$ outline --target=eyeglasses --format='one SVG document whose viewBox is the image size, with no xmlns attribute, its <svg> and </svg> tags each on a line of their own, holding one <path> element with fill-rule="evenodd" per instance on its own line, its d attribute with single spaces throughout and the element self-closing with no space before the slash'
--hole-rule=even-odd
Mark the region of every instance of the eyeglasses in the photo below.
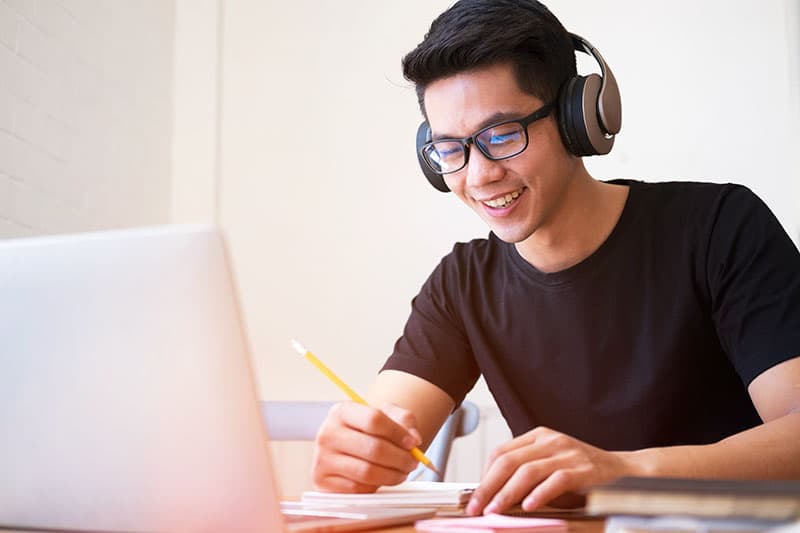
<svg viewBox="0 0 800 533">
<path fill-rule="evenodd" d="M 469 137 L 461 138 L 442 139 L 426 143 L 420 148 L 420 152 L 428 166 L 435 172 L 439 174 L 446 174 L 456 172 L 462 169 L 467 165 L 469 157 L 469 144 L 474 144 L 486 158 L 494 161 L 508 159 L 521 153 L 527 148 L 529 140 L 527 129 L 528 125 L 549 115 L 554 107 L 554 103 L 548 103 L 524 118 L 505 121 L 488 126 Z"/>
</svg>

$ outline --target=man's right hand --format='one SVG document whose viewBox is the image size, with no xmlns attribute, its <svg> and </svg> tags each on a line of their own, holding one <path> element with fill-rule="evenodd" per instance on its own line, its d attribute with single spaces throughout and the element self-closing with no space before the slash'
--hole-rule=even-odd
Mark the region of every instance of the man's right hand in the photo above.
<svg viewBox="0 0 800 533">
<path fill-rule="evenodd" d="M 380 409 L 352 402 L 343 402 L 334 404 L 316 436 L 311 479 L 318 490 L 335 492 L 364 493 L 374 492 L 380 486 L 397 484 L 405 480 L 408 475 L 418 464 L 410 453 L 411 448 L 421 445 L 422 439 L 417 429 L 414 415 L 409 411 L 393 405 L 387 405 Z"/>
</svg>

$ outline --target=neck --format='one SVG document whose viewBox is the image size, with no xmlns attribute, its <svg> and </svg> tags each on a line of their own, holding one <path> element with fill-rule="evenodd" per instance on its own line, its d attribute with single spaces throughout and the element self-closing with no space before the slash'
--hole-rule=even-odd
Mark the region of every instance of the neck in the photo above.
<svg viewBox="0 0 800 533">
<path fill-rule="evenodd" d="M 628 187 L 600 182 L 594 179 L 580 162 L 579 171 L 571 177 L 555 210 L 527 239 L 516 244 L 517 250 L 524 259 L 542 272 L 556 272 L 570 267 L 582 261 L 596 251 L 608 237 L 617 223 L 624 208 L 628 192 Z"/>
</svg>

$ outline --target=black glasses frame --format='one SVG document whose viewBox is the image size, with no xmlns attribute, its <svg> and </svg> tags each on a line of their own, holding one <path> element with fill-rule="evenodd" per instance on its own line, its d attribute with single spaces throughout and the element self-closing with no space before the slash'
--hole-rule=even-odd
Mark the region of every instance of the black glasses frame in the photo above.
<svg viewBox="0 0 800 533">
<path fill-rule="evenodd" d="M 546 117 L 551 113 L 555 106 L 554 101 L 544 105 L 529 115 L 518 119 L 507 120 L 492 124 L 483 128 L 471 136 L 463 138 L 444 138 L 428 142 L 422 145 L 419 150 L 422 157 L 426 164 L 434 172 L 441 175 L 448 174 L 460 171 L 468 164 L 469 160 L 470 150 L 469 145 L 474 144 L 486 158 L 493 161 L 505 160 L 516 156 L 525 151 L 528 147 L 529 139 L 527 128 L 531 123 Z M 525 139 L 524 146 L 517 152 L 499 157 L 495 157 L 490 154 L 476 141 L 476 138 L 488 130 L 504 125 L 514 123 L 521 124 Z M 437 170 L 429 160 L 426 149 L 439 142 L 456 142 L 460 144 L 464 153 L 464 163 L 456 169 L 445 171 Z"/>
</svg>

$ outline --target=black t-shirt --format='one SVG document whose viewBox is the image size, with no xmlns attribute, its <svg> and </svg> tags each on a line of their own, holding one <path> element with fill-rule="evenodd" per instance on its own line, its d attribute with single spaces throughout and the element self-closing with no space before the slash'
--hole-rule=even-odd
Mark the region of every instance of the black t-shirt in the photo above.
<svg viewBox="0 0 800 533">
<path fill-rule="evenodd" d="M 657 446 L 710 443 L 761 423 L 745 387 L 758 375 L 778 363 L 800 355 L 800 254 L 767 206 L 744 186 L 680 182 L 655 184 L 626 180 L 614 180 L 631 188 L 619 221 L 606 241 L 584 261 L 561 272 L 543 273 L 525 261 L 513 246 L 493 236 L 457 244 L 438 266 L 415 298 L 404 332 L 383 368 L 409 372 L 434 383 L 460 403 L 482 373 L 514 436 L 542 424 L 608 450 L 626 450 Z"/>
</svg>

